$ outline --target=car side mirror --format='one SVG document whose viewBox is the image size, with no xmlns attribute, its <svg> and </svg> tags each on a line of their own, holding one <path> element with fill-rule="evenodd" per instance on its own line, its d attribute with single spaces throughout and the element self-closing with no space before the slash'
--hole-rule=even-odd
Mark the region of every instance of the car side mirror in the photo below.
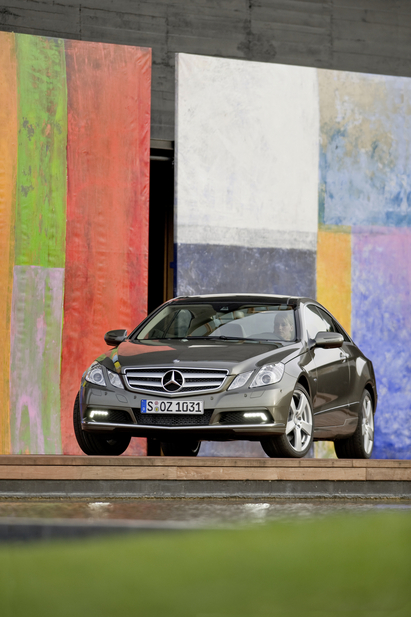
<svg viewBox="0 0 411 617">
<path fill-rule="evenodd" d="M 318 332 L 315 338 L 315 347 L 326 348 L 336 348 L 341 347 L 344 341 L 343 337 L 340 333 L 332 332 Z"/>
<path fill-rule="evenodd" d="M 115 330 L 109 331 L 104 335 L 104 339 L 107 345 L 112 346 L 116 346 L 123 342 L 126 338 L 127 334 L 127 330 L 119 329 Z"/>
</svg>

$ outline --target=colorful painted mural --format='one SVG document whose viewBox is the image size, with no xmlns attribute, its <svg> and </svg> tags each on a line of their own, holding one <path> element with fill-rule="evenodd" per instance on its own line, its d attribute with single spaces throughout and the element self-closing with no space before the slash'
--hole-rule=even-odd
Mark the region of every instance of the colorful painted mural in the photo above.
<svg viewBox="0 0 411 617">
<path fill-rule="evenodd" d="M 177 64 L 177 207 L 177 289 L 179 293 L 246 291 L 295 294 L 315 297 L 332 311 L 375 365 L 379 394 L 374 454 L 376 458 L 411 458 L 411 402 L 409 378 L 411 363 L 408 340 L 411 335 L 411 255 L 409 231 L 411 224 L 411 79 L 219 59 L 179 54 Z M 257 453 L 256 445 L 238 449 L 230 445 L 230 453 Z M 212 445 L 202 452 L 228 454 L 227 447 Z M 322 445 L 315 450 L 321 456 L 331 456 L 331 449 Z"/>
<path fill-rule="evenodd" d="M 181 54 L 177 55 L 176 188 L 177 293 L 244 291 L 299 294 L 315 297 L 329 308 L 375 364 L 379 394 L 374 457 L 411 458 L 410 398 L 411 253 L 411 79 L 230 60 Z M 72 405 L 83 369 L 101 352 L 104 332 L 113 327 L 130 328 L 146 314 L 147 287 L 150 93 L 150 49 L 0 33 L 0 288 L 0 359 L 6 368 L 0 378 L 0 453 L 79 453 L 71 426 Z M 204 445 L 202 454 L 263 455 L 259 444 L 232 444 L 228 447 Z M 136 440 L 127 453 L 144 452 L 144 442 Z"/>
<path fill-rule="evenodd" d="M 379 396 L 374 456 L 378 458 L 411 458 L 411 389 L 409 378 L 411 367 L 410 341 L 411 333 L 411 113 L 411 79 L 403 78 L 319 70 L 320 120 L 320 175 L 318 272 L 329 267 L 331 251 L 334 259 L 334 276 L 318 278 L 318 299 L 325 304 L 327 300 L 342 306 L 345 312 L 351 303 L 350 312 L 340 314 L 341 322 L 350 328 L 353 338 L 373 361 L 376 374 Z M 345 281 L 341 288 L 336 284 L 338 279 Z M 328 249 L 323 241 L 327 237 Z"/>
<path fill-rule="evenodd" d="M 104 332 L 114 327 L 132 328 L 146 314 L 147 292 L 149 157 L 151 54 L 149 49 L 0 33 L 0 244 L 3 254 L 0 263 L 0 344 L 2 365 L 11 369 L 3 371 L 0 383 L 0 453 L 80 453 L 72 429 L 72 407 L 82 372 L 102 350 Z M 145 440 L 135 440 L 128 453 L 144 453 Z"/>
</svg>

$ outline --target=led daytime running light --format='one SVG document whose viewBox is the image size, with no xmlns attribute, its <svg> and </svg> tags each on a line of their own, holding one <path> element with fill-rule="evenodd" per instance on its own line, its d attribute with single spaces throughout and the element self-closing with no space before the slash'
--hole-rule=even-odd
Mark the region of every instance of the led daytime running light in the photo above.
<svg viewBox="0 0 411 617">
<path fill-rule="evenodd" d="M 96 416 L 100 416 L 105 417 L 109 415 L 109 413 L 108 411 L 100 410 L 92 410 L 88 412 L 88 416 L 92 419 Z"/>
<path fill-rule="evenodd" d="M 265 413 L 261 412 L 246 412 L 248 413 L 244 413 L 244 418 L 250 418 L 248 419 L 255 418 L 260 418 L 264 423 L 267 419 L 267 417 Z"/>
</svg>

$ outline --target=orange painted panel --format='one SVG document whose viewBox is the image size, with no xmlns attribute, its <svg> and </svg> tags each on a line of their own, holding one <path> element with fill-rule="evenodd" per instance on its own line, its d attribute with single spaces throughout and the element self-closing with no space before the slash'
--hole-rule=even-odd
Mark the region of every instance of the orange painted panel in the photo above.
<svg viewBox="0 0 411 617">
<path fill-rule="evenodd" d="M 0 366 L 2 367 L 0 375 L 0 454 L 10 454 L 10 396 L 9 392 L 10 340 L 10 333 L 13 277 L 14 255 L 15 192 L 16 184 L 17 154 L 17 82 L 15 36 L 11 33 L 0 32 L 0 187 L 0 245 L 1 249 L 0 270 Z"/>
<path fill-rule="evenodd" d="M 344 227 L 320 227 L 318 234 L 317 257 L 317 300 L 329 310 L 350 334 L 351 328 L 351 229 Z"/>
</svg>

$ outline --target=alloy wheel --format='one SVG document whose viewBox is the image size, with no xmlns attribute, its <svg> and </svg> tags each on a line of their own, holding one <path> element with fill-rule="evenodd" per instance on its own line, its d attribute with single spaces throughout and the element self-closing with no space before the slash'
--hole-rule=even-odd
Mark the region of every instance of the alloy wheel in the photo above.
<svg viewBox="0 0 411 617">
<path fill-rule="evenodd" d="M 370 455 L 373 447 L 374 437 L 374 421 L 372 403 L 370 395 L 368 393 L 363 397 L 362 414 L 362 433 L 364 450 L 367 455 Z"/>
<path fill-rule="evenodd" d="M 295 390 L 293 396 L 289 412 L 286 428 L 286 435 L 291 448 L 297 452 L 302 452 L 310 441 L 313 429 L 313 424 L 311 407 L 307 396 L 300 390 Z"/>
</svg>

